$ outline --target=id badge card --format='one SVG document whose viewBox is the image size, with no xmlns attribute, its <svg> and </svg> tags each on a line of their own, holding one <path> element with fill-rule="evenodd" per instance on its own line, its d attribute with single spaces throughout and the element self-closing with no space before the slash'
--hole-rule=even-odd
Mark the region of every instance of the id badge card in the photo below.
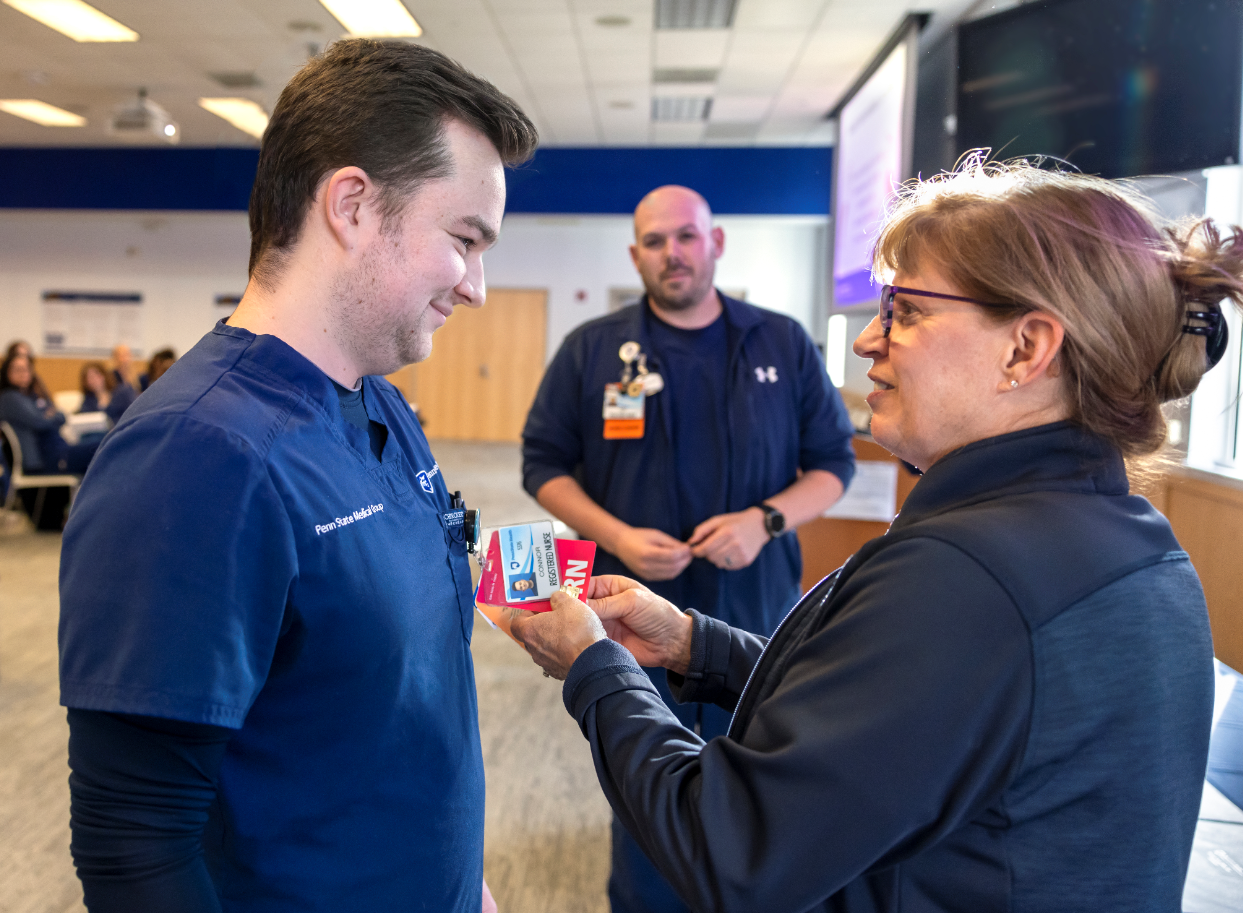
<svg viewBox="0 0 1243 913">
<path fill-rule="evenodd" d="M 640 439 L 644 436 L 645 420 L 645 403 L 646 393 L 641 389 L 636 390 L 634 395 L 630 395 L 635 385 L 625 386 L 619 383 L 610 383 L 605 385 L 603 412 L 604 425 L 603 436 L 605 440 Z"/>
<path fill-rule="evenodd" d="M 500 555 L 505 601 L 512 604 L 539 600 L 548 600 L 559 586 L 557 558 L 551 521 L 506 527 L 499 530 Z"/>
</svg>

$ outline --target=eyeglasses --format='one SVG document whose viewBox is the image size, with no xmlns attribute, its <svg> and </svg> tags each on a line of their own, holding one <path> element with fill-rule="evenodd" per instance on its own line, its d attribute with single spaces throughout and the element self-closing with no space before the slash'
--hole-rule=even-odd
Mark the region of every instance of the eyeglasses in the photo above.
<svg viewBox="0 0 1243 913">
<path fill-rule="evenodd" d="M 879 316 L 885 338 L 889 336 L 893 320 L 893 304 L 895 296 L 899 293 L 916 296 L 966 302 L 988 307 L 1006 307 L 995 302 L 989 302 L 973 298 L 926 291 L 905 287 L 886 285 L 881 288 L 879 308 Z"/>
</svg>

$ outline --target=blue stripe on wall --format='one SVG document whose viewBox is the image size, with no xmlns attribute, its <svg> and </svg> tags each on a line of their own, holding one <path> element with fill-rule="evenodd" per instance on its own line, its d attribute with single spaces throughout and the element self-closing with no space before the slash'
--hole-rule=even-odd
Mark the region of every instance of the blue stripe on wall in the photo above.
<svg viewBox="0 0 1243 913">
<path fill-rule="evenodd" d="M 703 193 L 717 214 L 788 214 L 825 215 L 829 213 L 831 149 L 826 147 L 801 147 L 699 148 L 556 148 L 540 150 L 533 160 L 510 174 L 508 211 L 535 213 L 630 213 L 648 191 L 663 184 L 685 184 Z"/>
<path fill-rule="evenodd" d="M 9 176 L 0 189 L 0 207 L 42 209 L 246 210 L 257 164 L 258 150 L 239 148 L 182 149 L 164 148 L 52 148 L 46 149 L 0 148 L 0 172 Z"/>
<path fill-rule="evenodd" d="M 630 213 L 645 193 L 660 184 L 681 183 L 701 191 L 718 214 L 828 214 L 832 149 L 821 147 L 698 148 L 542 148 L 530 163 L 507 173 L 509 190 L 508 213 Z M 257 164 L 258 150 L 235 148 L 189 149 L 157 148 L 0 148 L 0 172 L 10 176 L 0 187 L 0 208 L 144 210 L 246 210 Z"/>
</svg>

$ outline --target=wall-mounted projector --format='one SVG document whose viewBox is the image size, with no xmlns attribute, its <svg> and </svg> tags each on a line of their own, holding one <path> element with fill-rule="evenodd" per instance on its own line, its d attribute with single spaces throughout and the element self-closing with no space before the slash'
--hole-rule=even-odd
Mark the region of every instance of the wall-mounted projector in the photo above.
<svg viewBox="0 0 1243 913">
<path fill-rule="evenodd" d="M 146 144 L 157 142 L 173 145 L 180 143 L 181 129 L 164 108 L 149 99 L 145 89 L 139 89 L 137 101 L 117 108 L 108 122 L 107 134 L 126 142 Z"/>
</svg>

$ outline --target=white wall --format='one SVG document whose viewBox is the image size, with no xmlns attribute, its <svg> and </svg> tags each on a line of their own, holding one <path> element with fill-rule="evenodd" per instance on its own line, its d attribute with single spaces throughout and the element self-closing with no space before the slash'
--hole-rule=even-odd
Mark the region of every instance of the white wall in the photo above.
<svg viewBox="0 0 1243 913">
<path fill-rule="evenodd" d="M 235 213 L 137 213 L 21 211 L 0 211 L 0 346 L 15 338 L 27 339 L 42 353 L 41 295 L 45 291 L 142 292 L 144 355 L 169 344 L 182 354 L 213 326 L 216 294 L 240 294 L 245 288 L 249 245 L 246 215 Z"/>
<path fill-rule="evenodd" d="M 245 287 L 249 242 L 245 213 L 64 212 L 0 210 L 0 345 L 24 337 L 42 352 L 41 294 L 45 291 L 142 292 L 144 299 L 143 337 L 146 353 L 169 345 L 183 354 L 221 317 L 213 303 L 216 295 L 241 293 Z M 640 286 L 626 249 L 633 236 L 628 216 L 555 217 L 516 215 L 506 217 L 499 245 L 484 258 L 489 286 L 549 289 L 548 358 L 573 327 L 608 310 L 608 288 Z M 749 301 L 792 315 L 811 330 L 825 294 L 825 220 L 818 217 L 722 217 L 717 221 L 726 231 L 726 253 L 717 266 L 718 286 L 746 289 Z"/>
<path fill-rule="evenodd" d="M 642 286 L 627 251 L 633 237 L 632 221 L 627 216 L 547 216 L 515 215 L 506 217 L 500 242 L 485 258 L 488 284 L 498 287 L 537 287 L 549 289 L 548 355 L 549 359 L 566 334 L 584 321 L 607 313 L 609 288 Z M 825 219 L 812 217 L 725 217 L 716 219 L 726 234 L 725 254 L 717 265 L 716 284 L 723 289 L 745 289 L 749 301 L 793 316 L 811 331 L 815 309 L 824 307 Z"/>
</svg>

